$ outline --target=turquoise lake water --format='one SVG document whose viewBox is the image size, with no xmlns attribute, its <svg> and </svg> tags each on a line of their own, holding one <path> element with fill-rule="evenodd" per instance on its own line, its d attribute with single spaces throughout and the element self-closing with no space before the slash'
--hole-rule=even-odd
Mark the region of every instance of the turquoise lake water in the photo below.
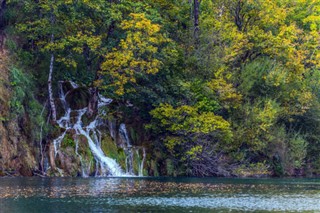
<svg viewBox="0 0 320 213">
<path fill-rule="evenodd" d="M 0 178 L 0 212 L 10 213 L 40 212 L 50 213 L 54 212 L 320 212 L 320 179 L 237 179 L 215 178 L 84 178 Z"/>
</svg>

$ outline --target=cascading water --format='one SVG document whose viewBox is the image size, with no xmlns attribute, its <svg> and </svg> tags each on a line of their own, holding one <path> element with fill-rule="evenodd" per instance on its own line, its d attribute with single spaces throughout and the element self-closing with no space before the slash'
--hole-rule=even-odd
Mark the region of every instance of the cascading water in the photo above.
<svg viewBox="0 0 320 213">
<path fill-rule="evenodd" d="M 122 138 L 126 144 L 127 147 L 131 148 L 132 146 L 130 142 L 128 134 L 126 129 L 126 125 L 122 123 L 121 125 L 120 123 L 119 132 Z"/>
<path fill-rule="evenodd" d="M 110 133 L 110 135 L 115 141 L 116 139 L 116 122 L 112 120 L 108 120 L 108 125 Z"/>
<path fill-rule="evenodd" d="M 128 132 L 126 128 L 126 125 L 122 123 L 119 128 L 119 134 L 122 141 L 122 148 L 124 149 L 126 156 L 126 173 L 129 175 L 134 175 L 134 170 L 133 165 L 135 160 L 138 167 L 138 176 L 143 176 L 143 172 L 144 164 L 146 156 L 146 151 L 144 147 L 136 147 L 132 146 L 132 145 L 129 138 Z M 140 154 L 140 150 L 142 153 L 142 158 L 141 160 Z M 134 151 L 136 155 L 135 159 L 134 157 Z"/>
<path fill-rule="evenodd" d="M 142 159 L 140 163 L 139 162 L 139 167 L 138 176 L 142 177 L 143 176 L 143 172 L 144 164 L 146 156 L 146 152 L 144 147 L 142 147 Z M 139 159 L 140 159 L 139 149 L 137 149 L 136 152 Z"/>
<path fill-rule="evenodd" d="M 83 115 L 88 111 L 87 107 L 79 110 L 72 110 L 69 106 L 66 100 L 66 95 L 63 89 L 64 82 L 59 82 L 60 89 L 59 92 L 59 97 L 63 106 L 65 113 L 57 122 L 60 128 L 65 130 L 58 138 L 53 141 L 54 145 L 55 155 L 57 155 L 58 151 L 63 140 L 68 131 L 74 130 L 77 136 L 81 135 L 86 138 L 90 149 L 98 166 L 97 165 L 96 171 L 96 175 L 98 175 L 99 166 L 100 168 L 100 175 L 105 176 L 108 174 L 112 176 L 121 176 L 125 175 L 121 168 L 115 160 L 108 157 L 104 154 L 101 148 L 101 135 L 97 129 L 100 124 L 99 119 L 100 121 L 99 114 L 89 125 L 85 126 L 83 125 L 82 120 Z M 90 167 L 84 163 L 78 151 L 78 140 L 75 140 L 76 144 L 76 152 L 80 159 L 82 166 L 82 175 L 85 177 L 89 175 Z M 109 99 L 99 95 L 98 109 L 111 103 L 113 99 Z M 70 81 L 71 86 L 75 89 L 78 88 L 78 85 Z M 76 116 L 75 122 L 73 124 L 71 121 L 71 114 Z"/>
<path fill-rule="evenodd" d="M 43 162 L 43 172 L 46 173 L 50 166 L 49 163 L 48 157 L 46 156 L 45 155 Z"/>
<path fill-rule="evenodd" d="M 129 138 L 126 128 L 125 124 L 120 124 L 119 131 L 120 136 L 123 142 L 125 143 L 123 148 L 125 152 L 126 156 L 126 172 L 128 175 L 132 175 L 134 174 L 133 169 L 133 149 L 131 144 Z"/>
<path fill-rule="evenodd" d="M 76 146 L 75 151 L 77 156 L 79 157 L 81 165 L 81 176 L 84 177 L 89 177 L 89 175 L 91 168 L 91 163 L 93 162 L 89 161 L 91 162 L 85 162 L 87 161 L 83 160 L 82 156 L 78 153 L 79 145 L 78 135 L 76 135 L 75 140 Z"/>
</svg>

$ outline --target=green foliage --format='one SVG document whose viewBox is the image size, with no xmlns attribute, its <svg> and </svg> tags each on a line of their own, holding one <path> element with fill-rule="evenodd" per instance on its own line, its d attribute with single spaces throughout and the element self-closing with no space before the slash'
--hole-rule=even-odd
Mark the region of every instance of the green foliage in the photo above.
<svg viewBox="0 0 320 213">
<path fill-rule="evenodd" d="M 190 133 L 207 133 L 216 132 L 223 135 L 226 139 L 231 137 L 231 133 L 229 127 L 231 125 L 220 116 L 216 116 L 211 112 L 207 112 L 199 113 L 198 109 L 195 107 L 185 105 L 174 109 L 171 105 L 167 104 L 161 104 L 160 106 L 151 112 L 152 117 L 157 120 L 157 125 L 162 128 L 166 130 L 171 132 L 175 132 L 183 134 Z"/>
<path fill-rule="evenodd" d="M 214 93 L 215 91 L 210 90 L 212 89 L 212 88 L 210 83 L 207 83 L 200 80 L 195 80 L 192 82 L 183 82 L 181 86 L 188 97 L 192 97 L 192 99 L 194 99 L 195 104 L 199 111 L 210 112 L 216 112 L 221 109 L 221 106 Z"/>
<path fill-rule="evenodd" d="M 73 138 L 68 134 L 64 137 L 64 138 L 61 144 L 62 144 L 62 148 L 66 148 L 68 147 L 75 148 L 76 146 L 76 145 Z"/>
<path fill-rule="evenodd" d="M 166 170 L 167 170 L 166 172 L 168 176 L 176 176 L 176 171 L 175 173 L 174 166 L 172 160 L 168 159 L 166 161 Z"/>
<path fill-rule="evenodd" d="M 23 101 L 27 99 L 30 94 L 28 94 L 29 89 L 30 85 L 30 79 L 19 69 L 14 67 L 11 69 L 10 76 L 10 82 L 11 86 L 14 90 L 14 93 L 13 98 L 10 102 L 11 109 L 13 113 L 17 115 L 21 115 L 24 112 Z"/>
<path fill-rule="evenodd" d="M 153 118 L 152 123 L 148 127 L 158 133 L 165 135 L 162 139 L 165 146 L 170 153 L 182 164 L 199 161 L 203 152 L 205 153 L 217 146 L 225 147 L 227 143 L 231 141 L 232 137 L 232 133 L 230 128 L 230 124 L 220 116 L 215 115 L 213 112 L 200 112 L 198 108 L 185 105 L 175 108 L 168 104 L 162 104 L 150 112 Z"/>
<path fill-rule="evenodd" d="M 295 169 L 300 169 L 305 163 L 304 159 L 305 160 L 307 153 L 307 148 L 308 144 L 302 136 L 298 135 L 294 135 L 289 142 L 289 151 L 290 159 Z"/>
<path fill-rule="evenodd" d="M 19 116 L 28 115 L 37 128 L 44 123 L 41 107 L 34 97 L 45 100 L 48 68 L 51 52 L 56 56 L 54 80 L 72 79 L 84 86 L 70 95 L 70 102 L 80 107 L 85 107 L 90 96 L 85 87 L 98 87 L 100 92 L 115 99 L 108 109 L 109 117 L 124 120 L 140 131 L 131 131 L 134 144 L 146 139 L 153 148 L 152 152 L 167 158 L 153 156 L 148 160 L 150 169 L 154 175 L 169 174 L 187 174 L 204 176 L 237 174 L 246 176 L 271 174 L 271 168 L 274 175 L 293 174 L 311 166 L 311 172 L 318 173 L 320 142 L 319 120 L 320 92 L 319 52 L 320 2 L 313 0 L 283 1 L 279 0 L 233 0 L 223 1 L 202 0 L 200 4 L 200 26 L 199 39 L 194 34 L 193 5 L 188 1 L 161 0 L 131 1 L 66 1 L 58 0 L 52 1 L 10 0 L 7 16 L 12 37 L 19 41 L 18 45 L 11 39 L 7 39 L 7 47 L 18 55 L 21 62 L 30 70 L 27 74 L 19 69 L 12 67 L 10 80 L 13 94 L 10 104 L 12 113 Z M 124 164 L 124 153 L 110 140 L 103 141 L 104 151 Z M 166 165 L 166 169 L 161 169 L 161 165 Z"/>
<path fill-rule="evenodd" d="M 12 97 L 10 101 L 10 112 L 11 118 L 15 118 L 22 119 L 24 123 L 24 132 L 30 136 L 31 140 L 38 141 L 40 140 L 40 134 L 44 135 L 48 132 L 48 128 L 45 124 L 44 109 L 42 105 L 36 100 L 33 94 L 34 90 L 33 82 L 34 82 L 31 76 L 26 74 L 21 68 L 13 67 L 10 70 L 10 84 L 13 91 Z"/>
<path fill-rule="evenodd" d="M 236 132 L 235 137 L 234 149 L 245 145 L 246 149 L 247 149 L 253 152 L 259 152 L 266 148 L 273 139 L 273 132 L 278 120 L 278 116 L 281 109 L 277 103 L 269 99 L 252 104 L 248 103 L 243 105 L 239 110 L 236 116 L 240 119 L 234 123 L 234 127 Z"/>
<path fill-rule="evenodd" d="M 234 171 L 237 176 L 246 177 L 261 177 L 270 175 L 270 171 L 269 170 L 268 165 L 266 165 L 266 162 L 260 162 L 258 163 L 252 163 L 247 166 L 246 165 L 242 165 Z"/>
<path fill-rule="evenodd" d="M 10 39 L 6 40 L 6 47 L 11 51 L 15 51 L 19 48 L 18 47 L 15 41 L 11 40 L 13 39 Z"/>
</svg>

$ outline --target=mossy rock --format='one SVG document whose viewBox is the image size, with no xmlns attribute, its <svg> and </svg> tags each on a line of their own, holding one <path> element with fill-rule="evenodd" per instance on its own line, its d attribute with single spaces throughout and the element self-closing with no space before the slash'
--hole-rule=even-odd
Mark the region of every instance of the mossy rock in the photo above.
<svg viewBox="0 0 320 213">
<path fill-rule="evenodd" d="M 59 171 L 58 169 L 54 169 L 50 168 L 47 170 L 47 176 L 50 177 L 64 177 L 65 175 L 63 171 L 61 170 Z"/>
<path fill-rule="evenodd" d="M 151 160 L 150 164 L 150 168 L 153 174 L 153 176 L 157 177 L 161 176 L 160 175 L 158 168 L 158 165 L 156 161 L 152 160 Z"/>
<path fill-rule="evenodd" d="M 72 147 L 74 149 L 76 148 L 76 144 L 74 140 L 70 134 L 66 134 L 62 142 L 61 143 L 61 148 L 64 149 L 69 148 L 67 147 Z"/>
<path fill-rule="evenodd" d="M 119 163 L 122 168 L 125 169 L 125 162 L 126 156 L 123 149 L 117 147 L 116 143 L 112 140 L 111 136 L 107 135 L 104 135 L 102 140 L 101 143 L 101 147 L 106 156 L 111 157 L 109 158 L 115 159 L 117 163 Z"/>
</svg>

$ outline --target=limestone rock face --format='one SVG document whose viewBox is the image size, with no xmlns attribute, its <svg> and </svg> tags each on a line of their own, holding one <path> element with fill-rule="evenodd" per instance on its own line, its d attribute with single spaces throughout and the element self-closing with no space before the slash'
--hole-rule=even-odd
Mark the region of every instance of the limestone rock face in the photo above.
<svg viewBox="0 0 320 213">
<path fill-rule="evenodd" d="M 36 157 L 36 150 L 33 150 L 32 145 L 28 138 L 22 130 L 19 124 L 18 119 L 13 119 L 10 115 L 10 106 L 9 106 L 11 94 L 8 65 L 10 64 L 9 59 L 5 50 L 0 52 L 0 176 L 5 175 L 15 175 L 32 176 L 33 172 L 32 171 L 37 168 Z"/>
</svg>

